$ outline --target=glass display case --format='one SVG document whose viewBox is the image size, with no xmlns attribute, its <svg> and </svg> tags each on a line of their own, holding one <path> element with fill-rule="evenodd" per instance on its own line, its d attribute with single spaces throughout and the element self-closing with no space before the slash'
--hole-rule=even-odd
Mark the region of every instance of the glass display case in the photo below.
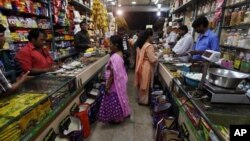
<svg viewBox="0 0 250 141">
<path fill-rule="evenodd" d="M 34 126 L 41 121 L 53 110 L 57 108 L 62 100 L 67 98 L 69 95 L 73 94 L 76 89 L 75 78 L 73 77 L 58 77 L 46 75 L 42 75 L 34 78 L 28 81 L 19 89 L 15 95 L 10 96 L 0 99 L 0 140 L 7 140 L 20 139 L 21 135 L 25 133 L 29 128 Z"/>
</svg>

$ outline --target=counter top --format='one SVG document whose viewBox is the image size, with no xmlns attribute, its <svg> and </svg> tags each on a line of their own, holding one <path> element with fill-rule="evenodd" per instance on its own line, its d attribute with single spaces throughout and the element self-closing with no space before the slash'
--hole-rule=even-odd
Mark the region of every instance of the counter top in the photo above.
<svg viewBox="0 0 250 141">
<path fill-rule="evenodd" d="M 223 126 L 229 128 L 230 125 L 249 125 L 250 123 L 250 105 L 230 104 L 219 104 L 211 103 L 209 93 L 205 91 L 201 91 L 199 95 L 194 98 L 189 94 L 195 91 L 195 88 L 193 88 L 185 84 L 183 78 L 176 78 L 172 76 L 169 76 L 169 78 L 172 78 L 173 88 L 171 91 L 172 95 L 179 105 L 185 105 L 189 100 L 192 105 L 187 104 L 188 108 L 192 109 L 192 107 L 197 110 L 200 115 L 206 119 L 213 125 L 218 125 Z M 159 70 L 163 70 L 164 71 L 160 71 L 160 73 L 167 85 L 168 83 L 169 85 L 169 79 L 167 82 L 164 78 L 164 76 L 173 74 L 170 71 L 174 66 L 170 64 L 164 64 L 160 63 Z M 205 99 L 198 99 L 205 95 L 209 95 L 209 98 Z M 176 69 L 180 69 L 181 68 L 175 67 Z M 171 89 L 172 86 L 167 86 Z"/>
</svg>

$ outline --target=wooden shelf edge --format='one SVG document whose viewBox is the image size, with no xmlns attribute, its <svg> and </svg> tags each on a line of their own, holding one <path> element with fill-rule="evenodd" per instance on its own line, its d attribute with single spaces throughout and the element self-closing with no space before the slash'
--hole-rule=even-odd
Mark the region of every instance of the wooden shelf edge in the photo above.
<svg viewBox="0 0 250 141">
<path fill-rule="evenodd" d="M 187 7 L 190 5 L 192 5 L 192 3 L 196 0 L 190 0 L 190 1 L 177 8 L 177 9 L 172 12 L 174 14 L 181 12 Z"/>
</svg>

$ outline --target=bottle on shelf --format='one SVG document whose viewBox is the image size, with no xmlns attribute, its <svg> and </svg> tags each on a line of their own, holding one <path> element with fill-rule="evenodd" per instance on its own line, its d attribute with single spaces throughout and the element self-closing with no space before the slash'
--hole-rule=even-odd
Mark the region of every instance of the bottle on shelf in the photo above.
<svg viewBox="0 0 250 141">
<path fill-rule="evenodd" d="M 229 28 L 226 32 L 223 32 L 222 37 L 222 41 L 223 45 L 229 46 L 230 44 L 231 46 L 230 41 L 231 41 L 230 38 L 231 33 L 230 35 L 231 31 Z"/>
<path fill-rule="evenodd" d="M 244 16 L 244 22 L 242 23 L 249 24 L 250 24 L 250 6 L 245 13 Z"/>
<path fill-rule="evenodd" d="M 235 0 L 234 4 L 235 3 L 236 4 L 241 2 L 243 0 Z"/>
<path fill-rule="evenodd" d="M 245 34 L 245 48 L 250 49 L 250 28 L 248 34 Z"/>
<path fill-rule="evenodd" d="M 224 26 L 230 26 L 230 24 L 232 13 L 232 9 L 229 9 L 226 14 L 224 20 Z"/>
<path fill-rule="evenodd" d="M 236 22 L 236 25 L 239 25 L 243 23 L 244 21 L 244 16 L 246 12 L 246 6 L 244 6 L 239 10 Z"/>
<path fill-rule="evenodd" d="M 238 45 L 238 41 L 240 37 L 240 32 L 242 32 L 242 29 L 237 29 L 239 30 L 234 29 L 233 32 L 233 39 L 232 46 L 236 46 L 235 47 Z"/>
<path fill-rule="evenodd" d="M 228 5 L 234 5 L 236 0 L 230 0 L 230 4 Z"/>
<path fill-rule="evenodd" d="M 240 70 L 241 71 L 246 73 L 250 73 L 250 58 L 249 57 L 245 57 L 242 61 L 241 63 Z"/>
<path fill-rule="evenodd" d="M 235 69 L 239 70 L 240 68 L 241 63 L 243 58 L 244 58 L 244 54 L 245 53 L 241 52 L 240 53 L 236 58 L 234 62 L 234 69 Z"/>
<path fill-rule="evenodd" d="M 237 21 L 238 11 L 240 9 L 237 8 L 236 7 L 232 13 L 230 22 L 230 26 L 235 26 Z"/>
<path fill-rule="evenodd" d="M 235 30 L 234 34 L 233 38 L 234 36 L 233 41 L 233 46 L 235 46 L 235 48 L 238 44 L 238 41 L 240 37 L 240 33 L 242 33 L 242 29 L 237 29 L 239 30 Z"/>
<path fill-rule="evenodd" d="M 232 29 L 228 37 L 228 38 L 227 42 L 228 40 L 228 45 L 231 46 L 233 46 L 234 40 L 236 38 L 234 38 L 236 30 L 237 29 Z"/>
</svg>

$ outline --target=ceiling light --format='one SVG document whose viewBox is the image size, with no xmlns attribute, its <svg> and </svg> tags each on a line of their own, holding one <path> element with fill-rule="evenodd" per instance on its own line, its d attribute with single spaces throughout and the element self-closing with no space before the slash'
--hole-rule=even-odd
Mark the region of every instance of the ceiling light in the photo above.
<svg viewBox="0 0 250 141">
<path fill-rule="evenodd" d="M 123 11 L 119 9 L 117 11 L 117 15 L 121 16 L 122 14 L 123 16 Z"/>
<path fill-rule="evenodd" d="M 112 5 L 115 5 L 115 2 L 111 2 Z"/>
<path fill-rule="evenodd" d="M 161 12 L 159 10 L 157 13 L 158 18 L 160 15 L 161 17 Z"/>
<path fill-rule="evenodd" d="M 130 2 L 134 5 L 136 4 L 136 1 L 134 1 Z"/>
<path fill-rule="evenodd" d="M 159 0 L 154 0 L 154 4 L 157 4 Z"/>
<path fill-rule="evenodd" d="M 113 0 L 107 0 L 108 2 Z"/>
<path fill-rule="evenodd" d="M 119 4 L 118 7 L 121 7 L 123 5 Z"/>
<path fill-rule="evenodd" d="M 162 5 L 160 4 L 157 5 L 158 9 L 160 9 Z"/>
</svg>

